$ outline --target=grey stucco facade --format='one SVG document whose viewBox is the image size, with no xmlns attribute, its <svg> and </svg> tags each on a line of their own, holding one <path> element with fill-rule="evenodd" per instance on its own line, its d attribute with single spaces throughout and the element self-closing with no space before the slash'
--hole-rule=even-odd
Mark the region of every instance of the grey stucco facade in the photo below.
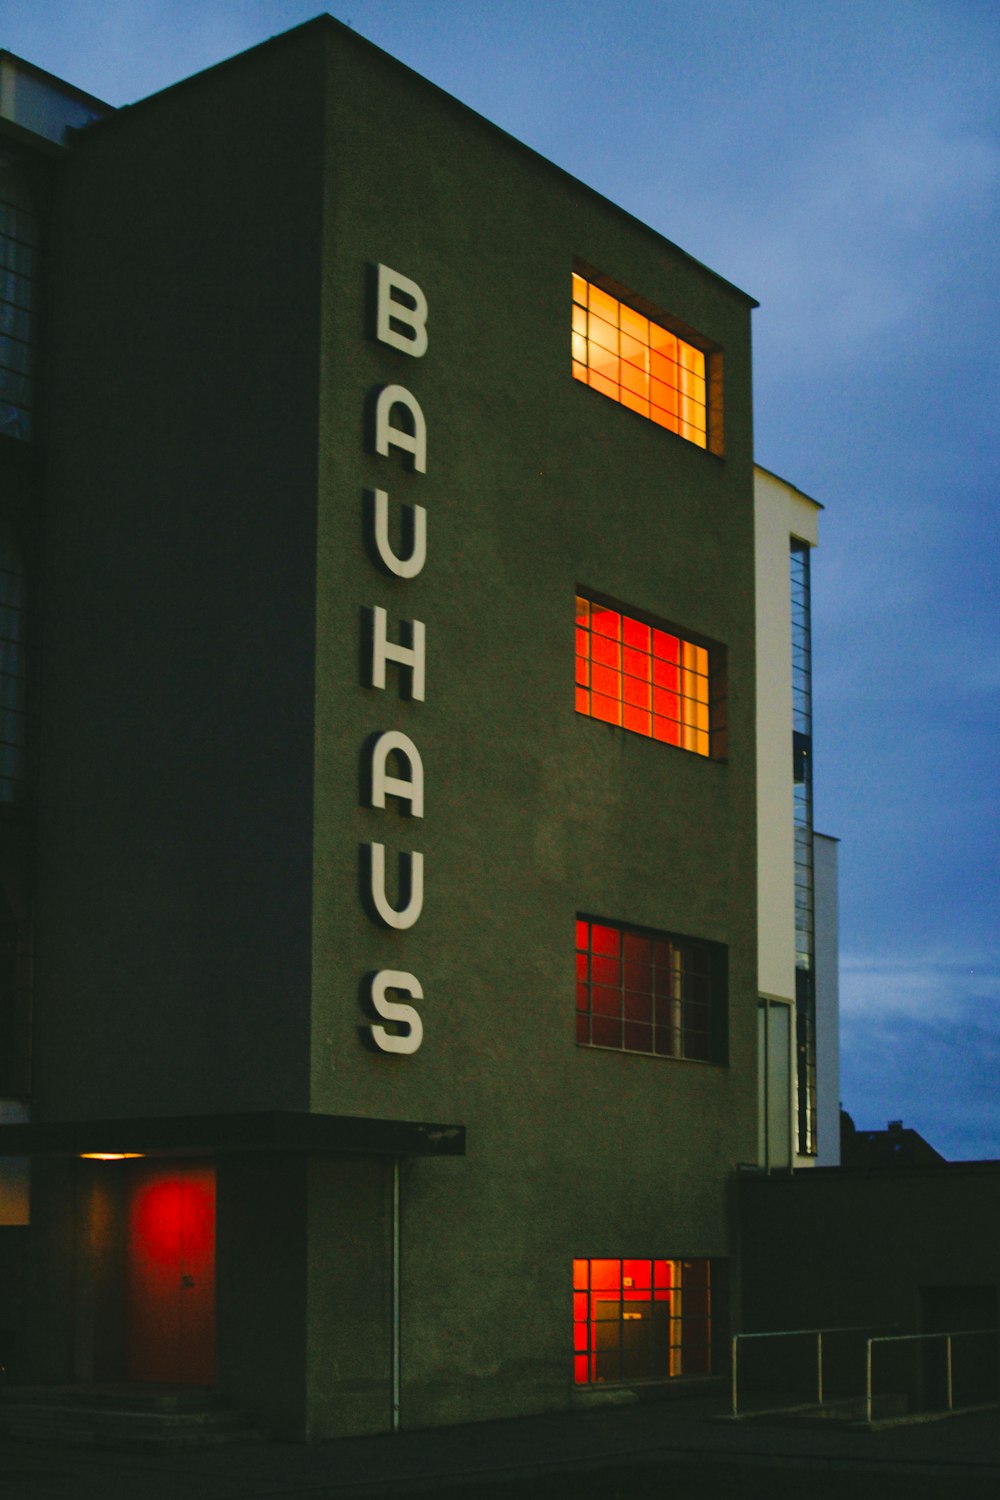
<svg viewBox="0 0 1000 1500">
<path fill-rule="evenodd" d="M 205 1148 L 217 1168 L 217 1381 L 281 1431 L 317 1438 L 389 1426 L 395 1389 L 404 1426 L 559 1408 L 573 1393 L 571 1271 L 574 1256 L 710 1261 L 717 1341 L 739 1301 L 733 1174 L 756 1155 L 756 808 L 750 299 L 662 238 L 327 18 L 115 115 L 78 138 L 58 168 L 52 216 L 34 1104 L 36 1122 L 234 1116 L 253 1111 L 460 1124 L 468 1134 L 460 1158 Z M 726 956 L 711 1061 L 577 1045 L 574 1035 L 574 923 L 579 915 L 709 945 Z M 34 1379 L 120 1375 L 120 1230 L 71 1234 L 66 1225 L 119 1224 L 123 1210 L 99 1165 L 60 1159 L 36 1173 L 37 1227 L 52 1275 L 27 1294 L 23 1361 Z M 699 755 L 573 710 L 574 598 L 581 591 L 700 643 L 725 661 L 726 753 Z M 713 441 L 704 449 L 571 378 L 569 353 L 574 269 L 704 348 L 713 370 Z M 414 977 L 424 1040 L 410 1055 L 373 1046 L 372 973 Z M 427 303 L 425 353 L 378 336 L 378 266 L 416 283 Z M 396 854 L 423 856 L 423 909 L 410 927 L 389 927 L 371 914 L 372 846 L 385 848 L 389 902 L 404 906 Z M 372 806 L 373 741 L 393 731 L 420 752 L 425 806 L 397 793 Z M 377 490 L 387 495 L 391 548 L 406 554 L 405 506 L 424 510 L 427 560 L 413 578 L 382 566 L 371 523 Z M 423 694 L 404 661 L 371 681 L 379 609 L 392 642 L 423 652 Z M 376 434 L 380 391 L 407 392 L 386 414 L 417 444 L 414 402 L 426 428 L 426 457 Z"/>
</svg>

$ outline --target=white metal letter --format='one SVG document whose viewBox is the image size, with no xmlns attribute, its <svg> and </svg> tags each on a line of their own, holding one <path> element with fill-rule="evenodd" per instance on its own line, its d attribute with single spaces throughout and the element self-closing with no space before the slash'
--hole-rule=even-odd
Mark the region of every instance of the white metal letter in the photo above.
<svg viewBox="0 0 1000 1500">
<path fill-rule="evenodd" d="M 423 702 L 425 695 L 425 627 L 423 622 L 416 620 L 411 621 L 412 646 L 408 647 L 387 640 L 387 611 L 376 605 L 373 609 L 372 649 L 370 668 L 371 685 L 382 690 L 386 689 L 386 665 L 389 660 L 411 669 L 411 695 L 413 700 Z"/>
<path fill-rule="evenodd" d="M 422 1022 L 418 1013 L 412 1006 L 392 1001 L 387 998 L 387 990 L 398 990 L 417 1000 L 423 999 L 422 987 L 417 979 L 408 972 L 381 970 L 372 977 L 370 998 L 374 1010 L 383 1020 L 408 1025 L 409 1034 L 389 1033 L 382 1025 L 372 1024 L 371 1029 L 374 1042 L 381 1051 L 399 1054 L 414 1054 L 421 1045 L 423 1034 Z"/>
<path fill-rule="evenodd" d="M 399 385 L 392 385 L 382 388 L 377 397 L 375 417 L 375 451 L 381 456 L 388 456 L 390 447 L 395 446 L 412 455 L 414 469 L 420 473 L 426 472 L 426 424 L 422 410 L 416 399 L 406 388 Z M 413 434 L 391 423 L 392 409 L 400 404 L 410 412 L 414 428 Z"/>
<path fill-rule="evenodd" d="M 371 765 L 371 806 L 386 809 L 386 796 L 395 796 L 409 802 L 411 815 L 418 818 L 424 815 L 424 775 L 421 757 L 415 745 L 409 737 L 400 731 L 394 730 L 382 733 L 373 745 Z M 388 757 L 394 752 L 404 755 L 408 763 L 409 779 L 387 775 Z"/>
<path fill-rule="evenodd" d="M 426 352 L 428 341 L 426 325 L 428 309 L 427 300 L 417 283 L 384 265 L 378 265 L 377 336 L 379 340 L 412 356 L 419 357 Z M 395 299 L 394 292 L 400 292 L 414 304 L 412 308 Z M 405 332 L 393 327 L 393 323 L 403 325 Z"/>
<path fill-rule="evenodd" d="M 426 560 L 426 509 L 419 504 L 409 508 L 413 517 L 413 543 L 410 555 L 407 559 L 402 559 L 394 552 L 389 539 L 388 510 L 388 494 L 384 490 L 376 489 L 372 492 L 374 501 L 374 531 L 377 550 L 383 563 L 396 576 L 407 579 L 417 576 L 423 568 Z"/>
<path fill-rule="evenodd" d="M 406 930 L 413 926 L 421 914 L 423 902 L 423 855 L 416 851 L 408 855 L 400 853 L 399 858 L 402 885 L 403 860 L 409 860 L 409 895 L 405 906 L 398 910 L 391 905 L 386 895 L 385 882 L 385 846 L 374 842 L 369 845 L 371 861 L 371 894 L 373 903 L 379 918 L 386 926 L 398 930 Z"/>
</svg>

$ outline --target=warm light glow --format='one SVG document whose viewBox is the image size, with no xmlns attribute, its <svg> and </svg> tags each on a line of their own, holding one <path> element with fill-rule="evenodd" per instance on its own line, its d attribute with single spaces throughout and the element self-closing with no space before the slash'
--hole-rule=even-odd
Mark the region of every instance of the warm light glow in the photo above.
<svg viewBox="0 0 1000 1500">
<path fill-rule="evenodd" d="M 676 939 L 666 935 L 580 919 L 576 921 L 576 1040 L 581 1045 L 708 1062 L 711 1056 L 712 958 L 708 946 Z"/>
<path fill-rule="evenodd" d="M 708 649 L 579 596 L 576 602 L 576 707 L 579 712 L 708 757 L 710 753 L 709 710 L 709 656 Z"/>
<path fill-rule="evenodd" d="M 133 1201 L 132 1224 L 133 1243 L 151 1262 L 180 1265 L 182 1259 L 198 1259 L 204 1257 L 214 1243 L 214 1182 L 200 1182 L 191 1173 L 180 1172 L 166 1174 L 137 1191 Z"/>
<path fill-rule="evenodd" d="M 89 1160 L 114 1161 L 128 1159 L 136 1159 L 142 1157 L 144 1153 L 98 1153 L 81 1153 L 81 1159 Z"/>
<path fill-rule="evenodd" d="M 148 1162 L 129 1168 L 126 1307 L 127 1369 L 129 1380 L 174 1384 L 211 1385 L 214 1379 L 215 1351 L 215 1171 L 210 1165 Z"/>
<path fill-rule="evenodd" d="M 572 369 L 575 378 L 702 448 L 707 446 L 706 360 L 703 352 L 577 274 L 573 275 Z"/>
<path fill-rule="evenodd" d="M 574 1383 L 612 1383 L 710 1373 L 710 1264 L 708 1260 L 576 1259 L 573 1263 Z"/>
</svg>

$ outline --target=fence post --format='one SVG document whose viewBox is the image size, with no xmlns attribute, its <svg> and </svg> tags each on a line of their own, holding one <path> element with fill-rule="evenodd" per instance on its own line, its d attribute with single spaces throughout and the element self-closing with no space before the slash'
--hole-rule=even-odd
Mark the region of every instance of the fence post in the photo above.
<svg viewBox="0 0 1000 1500">
<path fill-rule="evenodd" d="M 869 1338 L 866 1342 L 866 1421 L 870 1426 L 872 1419 L 872 1350 L 873 1340 Z"/>
<path fill-rule="evenodd" d="M 822 1408 L 824 1398 L 823 1393 L 823 1373 L 822 1350 L 822 1332 L 817 1332 L 817 1382 L 818 1404 Z"/>
<path fill-rule="evenodd" d="M 734 1420 L 738 1415 L 737 1376 L 737 1351 L 738 1335 L 734 1335 L 732 1339 L 731 1370 L 731 1413 Z"/>
<path fill-rule="evenodd" d="M 953 1403 L 952 1357 L 952 1339 L 950 1333 L 946 1339 L 946 1391 L 947 1409 L 952 1411 Z"/>
</svg>

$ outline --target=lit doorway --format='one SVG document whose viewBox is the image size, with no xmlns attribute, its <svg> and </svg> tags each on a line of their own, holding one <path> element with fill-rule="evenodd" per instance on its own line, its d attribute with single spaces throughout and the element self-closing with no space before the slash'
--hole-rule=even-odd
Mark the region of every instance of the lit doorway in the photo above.
<svg viewBox="0 0 1000 1500">
<path fill-rule="evenodd" d="M 129 1380 L 162 1384 L 213 1385 L 215 1376 L 215 1169 L 205 1164 L 158 1164 L 147 1161 L 130 1165 L 127 1201 L 126 1240 L 126 1369 Z"/>
</svg>

